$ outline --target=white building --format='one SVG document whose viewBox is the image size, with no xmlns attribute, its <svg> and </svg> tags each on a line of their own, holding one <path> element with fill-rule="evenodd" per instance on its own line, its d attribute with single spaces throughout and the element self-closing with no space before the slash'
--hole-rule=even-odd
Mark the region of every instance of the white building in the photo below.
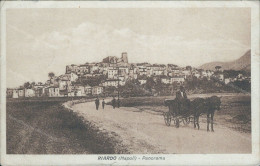
<svg viewBox="0 0 260 166">
<path fill-rule="evenodd" d="M 171 83 L 176 82 L 181 83 L 185 81 L 184 77 L 171 77 Z"/>
<path fill-rule="evenodd" d="M 92 95 L 98 95 L 102 93 L 103 93 L 103 87 L 101 86 L 96 86 L 92 87 Z"/>
<path fill-rule="evenodd" d="M 128 75 L 129 74 L 129 70 L 128 67 L 124 67 L 123 66 L 119 67 L 119 75 Z"/>
<path fill-rule="evenodd" d="M 85 91 L 86 96 L 87 95 L 92 94 L 92 87 L 87 85 L 88 86 L 83 87 L 86 89 L 84 89 Z"/>
<path fill-rule="evenodd" d="M 80 91 L 75 91 L 76 96 L 83 96 L 85 95 L 81 92 L 83 91 L 78 90 Z"/>
<path fill-rule="evenodd" d="M 59 89 L 58 87 L 48 87 L 47 89 L 46 87 L 47 95 L 50 97 L 59 97 L 60 96 Z"/>
<path fill-rule="evenodd" d="M 34 97 L 35 95 L 35 91 L 32 89 L 25 89 L 25 91 L 24 92 L 26 93 L 24 93 L 25 97 Z"/>
<path fill-rule="evenodd" d="M 25 97 L 24 93 L 24 89 L 18 89 L 18 97 Z"/>
<path fill-rule="evenodd" d="M 171 78 L 161 78 L 161 82 L 165 84 L 171 84 L 172 82 Z"/>
<path fill-rule="evenodd" d="M 78 78 L 78 77 L 75 73 L 71 73 L 70 76 L 70 80 L 71 82 L 75 82 Z"/>
<path fill-rule="evenodd" d="M 224 75 L 222 74 L 218 74 L 218 78 L 220 81 L 224 81 Z"/>
<path fill-rule="evenodd" d="M 80 75 L 83 75 L 90 72 L 89 70 L 89 66 L 85 64 L 84 65 L 80 65 L 79 67 L 80 73 Z"/>
<path fill-rule="evenodd" d="M 231 82 L 230 78 L 225 78 L 224 81 L 225 84 L 227 84 Z"/>
<path fill-rule="evenodd" d="M 204 71 L 202 71 L 201 74 L 201 76 L 205 77 L 209 77 L 208 78 L 212 76 L 213 74 L 214 73 L 208 70 Z"/>
<path fill-rule="evenodd" d="M 144 79 L 140 79 L 138 80 L 141 85 L 146 84 L 147 80 Z"/>
<path fill-rule="evenodd" d="M 85 92 L 85 87 L 81 85 L 75 85 L 75 90 L 76 96 L 85 96 L 86 95 Z"/>
<path fill-rule="evenodd" d="M 71 65 L 67 65 L 66 68 L 66 74 L 70 74 L 72 72 L 76 72 L 74 73 L 80 72 L 79 66 L 73 64 Z"/>
<path fill-rule="evenodd" d="M 105 82 L 103 84 L 104 87 L 110 87 L 108 86 L 118 87 L 118 81 L 119 83 L 118 79 L 107 79 L 109 80 L 105 80 Z"/>
<path fill-rule="evenodd" d="M 147 70 L 146 66 L 139 66 L 138 69 L 139 75 L 147 75 Z"/>
<path fill-rule="evenodd" d="M 181 71 L 182 74 L 186 76 L 187 76 L 191 75 L 191 71 L 189 70 L 185 70 Z"/>
<path fill-rule="evenodd" d="M 91 72 L 98 71 L 99 70 L 99 66 L 96 64 L 92 66 L 91 71 Z"/>
<path fill-rule="evenodd" d="M 201 76 L 201 74 L 199 73 L 194 73 L 194 76 L 198 78 L 202 77 Z"/>
<path fill-rule="evenodd" d="M 64 77 L 60 77 L 59 83 L 58 86 L 60 90 L 64 90 L 68 89 L 68 88 L 71 84 L 70 78 L 69 78 L 65 76 Z"/>
<path fill-rule="evenodd" d="M 164 75 L 164 70 L 160 69 L 156 70 L 153 70 L 153 75 L 157 76 L 158 75 Z"/>
<path fill-rule="evenodd" d="M 74 82 L 78 79 L 78 75 L 73 72 L 71 72 L 71 73 L 60 76 L 60 79 L 64 79 L 62 78 L 66 79 L 71 80 L 69 81 Z"/>
<path fill-rule="evenodd" d="M 18 98 L 19 94 L 18 96 L 18 90 L 16 89 L 13 90 L 12 98 Z"/>
<path fill-rule="evenodd" d="M 108 79 L 113 79 L 117 78 L 118 74 L 118 70 L 115 68 L 109 68 L 108 71 Z"/>
<path fill-rule="evenodd" d="M 75 96 L 75 92 L 73 91 L 69 92 L 68 93 L 69 98 L 70 97 L 74 97 Z"/>
</svg>

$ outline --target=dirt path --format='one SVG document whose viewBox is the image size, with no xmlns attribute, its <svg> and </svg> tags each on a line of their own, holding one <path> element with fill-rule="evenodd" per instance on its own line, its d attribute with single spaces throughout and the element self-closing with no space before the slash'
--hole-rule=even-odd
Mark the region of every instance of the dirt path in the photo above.
<svg viewBox="0 0 260 166">
<path fill-rule="evenodd" d="M 160 115 L 153 114 L 148 111 L 144 111 L 140 112 L 140 110 L 135 108 L 123 107 L 114 109 L 110 106 L 106 106 L 104 110 L 102 108 L 96 111 L 94 102 L 90 102 L 73 105 L 72 109 L 88 121 L 92 122 L 99 127 L 99 129 L 107 131 L 116 137 L 121 143 L 127 147 L 130 153 L 140 154 L 145 153 L 212 153 L 251 153 L 251 134 L 237 132 L 220 125 L 215 125 L 215 132 L 207 132 L 205 123 L 201 122 L 201 128 L 199 131 L 194 129 L 192 124 L 185 126 L 181 125 L 180 129 L 173 126 L 167 127 L 164 123 L 163 117 Z"/>
</svg>

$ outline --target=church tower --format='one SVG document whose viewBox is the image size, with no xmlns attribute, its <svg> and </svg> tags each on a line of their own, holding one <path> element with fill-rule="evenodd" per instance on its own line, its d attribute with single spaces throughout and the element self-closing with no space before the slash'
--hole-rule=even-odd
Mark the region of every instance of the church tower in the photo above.
<svg viewBox="0 0 260 166">
<path fill-rule="evenodd" d="M 123 52 L 121 56 L 121 58 L 122 62 L 127 63 L 128 63 L 128 61 L 127 52 Z"/>
</svg>

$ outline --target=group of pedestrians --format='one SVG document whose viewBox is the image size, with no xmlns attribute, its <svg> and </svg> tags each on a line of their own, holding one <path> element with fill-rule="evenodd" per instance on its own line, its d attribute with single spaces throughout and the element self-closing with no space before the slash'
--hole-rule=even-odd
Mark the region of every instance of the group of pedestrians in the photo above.
<svg viewBox="0 0 260 166">
<path fill-rule="evenodd" d="M 100 102 L 98 96 L 95 101 L 96 109 L 97 111 L 99 108 Z M 102 105 L 103 110 L 105 106 L 105 102 L 103 98 Z"/>
<path fill-rule="evenodd" d="M 117 101 L 115 98 L 114 96 L 111 102 L 114 110 L 117 104 L 118 109 L 120 106 L 120 100 L 118 99 Z M 97 111 L 99 109 L 100 101 L 98 97 L 97 97 L 95 101 L 96 109 Z M 102 103 L 102 108 L 104 109 L 106 103 L 105 102 L 103 98 Z"/>
</svg>

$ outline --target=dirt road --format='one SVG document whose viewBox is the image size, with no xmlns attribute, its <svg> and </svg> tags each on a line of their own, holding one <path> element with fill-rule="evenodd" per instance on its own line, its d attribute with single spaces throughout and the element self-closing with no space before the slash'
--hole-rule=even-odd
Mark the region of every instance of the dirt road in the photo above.
<svg viewBox="0 0 260 166">
<path fill-rule="evenodd" d="M 164 124 L 164 120 L 162 115 L 155 114 L 150 111 L 140 111 L 139 109 L 131 107 L 123 107 L 114 109 L 110 106 L 106 105 L 105 109 L 96 110 L 94 102 L 89 102 L 87 103 L 82 103 L 72 106 L 72 109 L 86 120 L 94 123 L 100 130 L 104 130 L 117 138 L 128 149 L 129 153 L 141 154 L 146 153 L 167 153 L 171 154 L 176 153 L 183 153 L 187 154 L 192 153 L 251 153 L 251 134 L 234 131 L 219 124 L 215 125 L 215 132 L 206 132 L 206 124 L 202 121 L 200 125 L 201 129 L 196 131 L 191 123 L 187 126 L 181 125 L 179 129 L 172 126 L 168 127 Z"/>
</svg>

